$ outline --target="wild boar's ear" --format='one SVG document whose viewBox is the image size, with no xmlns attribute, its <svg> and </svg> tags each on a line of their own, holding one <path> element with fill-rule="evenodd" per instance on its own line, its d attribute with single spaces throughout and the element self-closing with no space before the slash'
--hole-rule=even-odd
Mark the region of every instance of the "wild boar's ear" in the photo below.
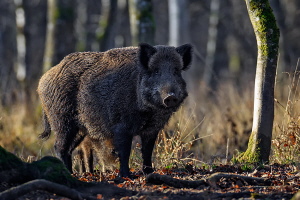
<svg viewBox="0 0 300 200">
<path fill-rule="evenodd" d="M 139 59 L 142 65 L 147 68 L 148 66 L 149 61 L 151 57 L 151 56 L 155 54 L 157 50 L 152 46 L 146 43 L 142 43 L 140 44 L 139 45 Z"/>
<path fill-rule="evenodd" d="M 188 44 L 184 44 L 184 45 L 177 47 L 176 50 L 181 56 L 183 61 L 183 66 L 182 70 L 187 70 L 189 67 L 191 63 L 192 59 L 192 45 Z"/>
</svg>

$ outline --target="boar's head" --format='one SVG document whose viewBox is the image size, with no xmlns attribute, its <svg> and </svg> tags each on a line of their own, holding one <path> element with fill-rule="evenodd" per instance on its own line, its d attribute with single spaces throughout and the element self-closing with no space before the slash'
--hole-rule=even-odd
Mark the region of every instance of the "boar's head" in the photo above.
<svg viewBox="0 0 300 200">
<path fill-rule="evenodd" d="M 186 97 L 187 97 L 186 84 L 182 76 L 181 72 L 188 69 L 191 63 L 192 57 L 192 46 L 188 44 L 183 45 L 176 48 L 174 47 L 158 45 L 160 46 L 153 46 L 143 43 L 139 47 L 139 59 L 140 63 L 139 70 L 139 76 L 138 95 L 143 106 L 154 108 L 172 109 L 176 110 Z"/>
</svg>

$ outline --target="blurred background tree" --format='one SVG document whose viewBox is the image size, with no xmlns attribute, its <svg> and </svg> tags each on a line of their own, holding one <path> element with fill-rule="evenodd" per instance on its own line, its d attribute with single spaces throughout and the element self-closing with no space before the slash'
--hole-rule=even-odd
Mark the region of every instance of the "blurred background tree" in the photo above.
<svg viewBox="0 0 300 200">
<path fill-rule="evenodd" d="M 16 15 L 16 10 L 14 2 L 9 0 L 0 1 L 0 83 L 1 81 L 0 91 L 1 105 L 7 107 L 17 102 L 20 98 L 18 94 L 19 90 L 19 83 L 17 79 L 17 69 L 18 65 L 17 60 L 17 38 Z"/>
<path fill-rule="evenodd" d="M 188 113 L 196 113 L 192 116 L 182 117 L 195 121 L 186 126 L 194 127 L 205 117 L 202 127 L 194 132 L 198 136 L 215 134 L 215 138 L 201 139 L 194 148 L 199 148 L 195 154 L 201 157 L 225 152 L 227 138 L 230 142 L 229 151 L 232 155 L 235 149 L 245 150 L 251 130 L 253 103 L 253 90 L 256 67 L 257 49 L 255 37 L 244 1 L 236 0 L 170 0 L 166 1 L 156 0 L 88 0 L 84 1 L 76 0 L 0 0 L 0 88 L 1 110 L 10 111 L 22 115 L 21 111 L 24 104 L 27 110 L 23 118 L 40 117 L 40 107 L 36 97 L 36 86 L 40 76 L 44 71 L 57 64 L 63 57 L 72 52 L 79 51 L 103 51 L 111 48 L 135 45 L 139 42 L 146 42 L 156 45 L 172 45 L 176 46 L 186 43 L 191 43 L 194 47 L 194 58 L 193 65 L 189 71 L 184 74 L 189 88 L 189 97 L 186 102 Z M 269 0 L 281 32 L 279 64 L 277 77 L 279 92 L 276 93 L 277 98 L 284 97 L 286 93 L 284 87 L 286 83 L 285 75 L 280 72 L 291 72 L 295 66 L 300 55 L 300 23 L 299 19 L 300 11 L 300 3 L 296 0 L 285 1 Z M 0 133 L 8 132 L 6 119 L 3 112 L 0 116 Z M 31 132 L 36 139 L 37 132 L 41 130 L 39 118 L 33 123 L 37 128 Z M 16 127 L 15 133 L 21 135 L 25 130 Z M 14 137 L 11 131 L 7 135 Z M 19 118 L 14 123 L 24 120 Z"/>
</svg>

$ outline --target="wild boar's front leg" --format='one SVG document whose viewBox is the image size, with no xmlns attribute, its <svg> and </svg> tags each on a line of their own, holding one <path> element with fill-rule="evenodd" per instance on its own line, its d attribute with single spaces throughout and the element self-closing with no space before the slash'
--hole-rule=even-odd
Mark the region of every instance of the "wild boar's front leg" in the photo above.
<svg viewBox="0 0 300 200">
<path fill-rule="evenodd" d="M 131 150 L 132 140 L 133 137 L 129 130 L 127 130 L 126 125 L 122 124 L 117 124 L 119 125 L 115 126 L 113 133 L 114 133 L 114 142 L 115 148 L 118 153 L 120 164 L 120 171 L 119 176 L 122 177 L 130 177 L 129 166 L 129 159 Z"/>
<path fill-rule="evenodd" d="M 141 135 L 142 145 L 142 149 L 143 167 L 143 172 L 146 174 L 152 173 L 154 171 L 152 167 L 152 159 L 151 159 L 154 146 L 158 133 L 153 133 L 151 134 L 147 134 Z"/>
</svg>

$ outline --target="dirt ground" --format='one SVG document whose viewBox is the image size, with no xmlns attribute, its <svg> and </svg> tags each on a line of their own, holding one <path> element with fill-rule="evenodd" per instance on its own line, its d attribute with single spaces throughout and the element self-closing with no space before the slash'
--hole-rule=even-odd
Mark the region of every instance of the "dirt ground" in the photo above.
<svg viewBox="0 0 300 200">
<path fill-rule="evenodd" d="M 106 196 L 99 194 L 93 197 L 96 199 L 138 199 L 140 200 L 147 199 L 207 199 L 290 199 L 298 192 L 300 185 L 300 175 L 296 165 L 279 165 L 278 164 L 261 166 L 256 168 L 248 169 L 244 166 L 226 165 L 212 166 L 211 169 L 200 168 L 196 168 L 189 164 L 184 168 L 164 169 L 155 171 L 159 178 L 173 178 L 164 182 L 159 182 L 148 179 L 139 171 L 132 170 L 133 179 L 122 179 L 117 177 L 117 171 L 104 173 L 95 172 L 95 173 L 74 174 L 72 175 L 82 181 L 89 182 L 107 182 L 120 188 L 133 191 L 133 195 L 127 196 L 118 195 L 110 196 Z M 43 199 L 54 199 L 67 200 L 68 198 L 42 191 L 33 191 L 19 198 L 20 200 Z M 209 178 L 216 174 L 227 175 L 216 179 Z M 178 180 L 186 180 L 178 185 L 171 183 Z M 1 185 L 2 190 L 9 187 Z M 195 182 L 199 182 L 199 185 L 193 185 Z"/>
</svg>

